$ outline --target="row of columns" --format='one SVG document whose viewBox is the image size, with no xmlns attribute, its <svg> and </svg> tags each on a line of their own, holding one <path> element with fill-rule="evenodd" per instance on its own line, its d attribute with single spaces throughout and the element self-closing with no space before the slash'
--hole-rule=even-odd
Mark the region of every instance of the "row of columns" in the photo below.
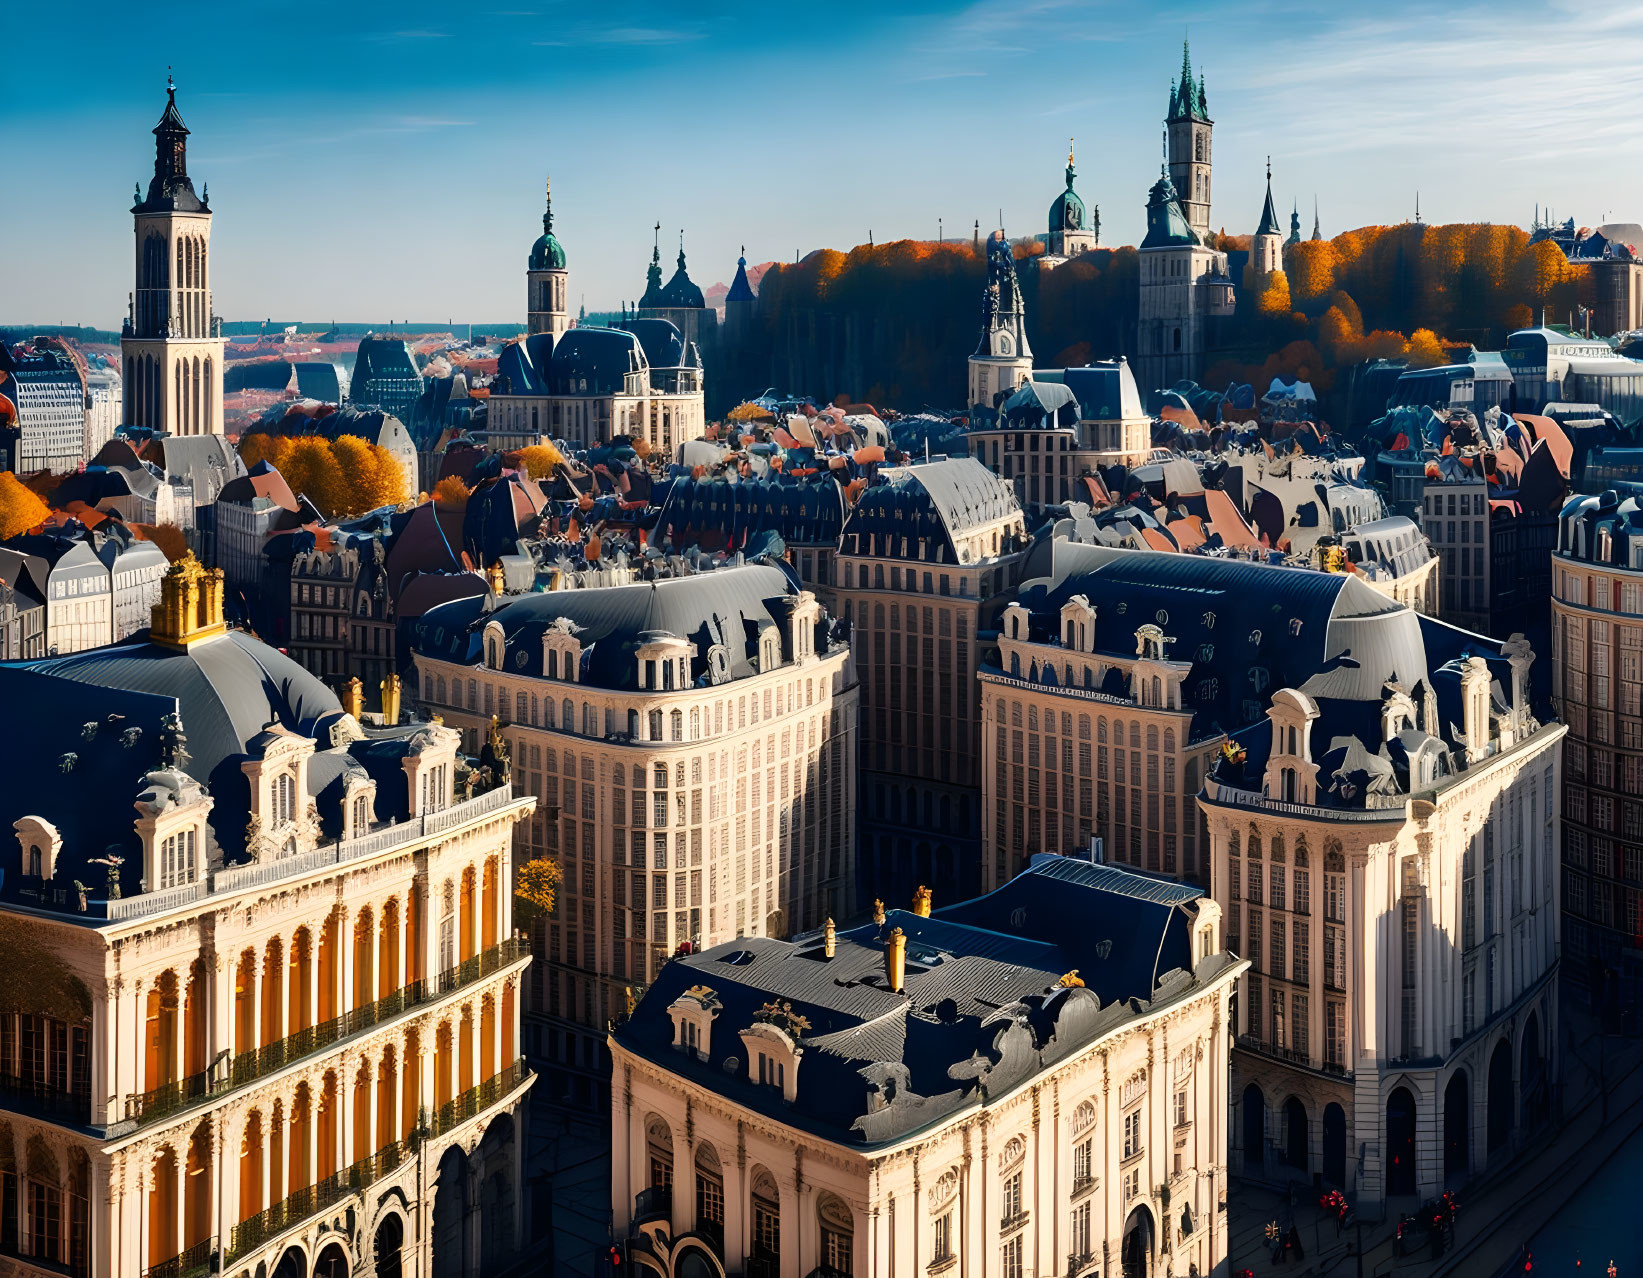
<svg viewBox="0 0 1643 1278">
<path fill-rule="evenodd" d="M 517 1051 L 518 978 L 511 976 L 432 1023 L 407 1028 L 403 1035 L 368 1052 L 345 1052 L 288 1093 L 239 1108 L 236 1122 L 220 1110 L 151 1155 L 140 1181 L 142 1208 L 133 1242 L 144 1266 L 153 1266 L 214 1235 L 226 1249 L 236 1224 L 410 1136 L 426 1100 L 433 1110 L 508 1069 Z M 437 1061 L 442 1048 L 464 1065 L 457 1080 L 446 1073 L 441 1091 Z M 254 1193 L 246 1194 L 242 1173 L 258 1177 Z M 206 1177 L 204 1190 L 189 1189 L 198 1176 Z M 251 1152 L 255 1131 L 255 1160 L 242 1162 Z"/>
<path fill-rule="evenodd" d="M 112 1122 L 124 1118 L 124 1098 L 154 1091 L 189 1076 L 189 1044 L 195 1044 L 194 1064 L 206 1069 L 389 995 L 418 978 L 442 972 L 500 942 L 510 915 L 503 889 L 509 871 L 500 854 L 469 865 L 440 887 L 445 900 L 430 901 L 429 886 L 421 879 L 369 909 L 373 923 L 369 945 L 361 946 L 354 930 L 363 911 L 339 904 L 322 923 L 245 946 L 232 942 L 221 952 L 208 947 L 192 966 L 126 982 L 109 981 L 106 999 L 93 1000 L 92 1122 Z M 175 980 L 175 1011 L 168 1016 L 164 1001 L 151 1031 L 149 993 Z M 388 903 L 396 903 L 397 935 L 387 940 L 379 922 Z M 150 1054 L 150 1032 L 167 1034 L 169 1051 Z M 322 941 L 331 948 L 324 974 L 319 960 Z"/>
</svg>

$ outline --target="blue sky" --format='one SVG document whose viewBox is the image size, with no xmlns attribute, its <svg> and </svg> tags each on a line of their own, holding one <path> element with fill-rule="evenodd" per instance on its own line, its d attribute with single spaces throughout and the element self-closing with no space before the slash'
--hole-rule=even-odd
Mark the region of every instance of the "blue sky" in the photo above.
<svg viewBox="0 0 1643 1278">
<path fill-rule="evenodd" d="M 168 63 L 175 68 L 196 185 L 211 185 L 216 309 L 227 318 L 494 321 L 522 316 L 524 260 L 540 226 L 543 175 L 552 177 L 557 231 L 568 252 L 572 298 L 600 310 L 639 295 L 657 220 L 669 271 L 682 227 L 693 277 L 704 286 L 730 279 L 741 243 L 752 262 L 888 239 L 990 229 L 1001 208 L 1010 234 L 1039 231 L 1060 185 L 1068 135 L 1078 136 L 1079 192 L 1100 208 L 1104 244 L 1135 243 L 1158 162 L 1161 114 L 1187 29 L 1216 122 L 1214 223 L 1247 233 L 1259 218 L 1263 159 L 1271 152 L 1278 202 L 1300 201 L 1307 231 L 1316 194 L 1326 232 L 1409 217 L 1418 187 L 1426 220 L 1528 221 L 1537 198 L 1584 222 L 1643 219 L 1636 122 L 1643 107 L 1643 8 L 1610 0 L 1429 6 L 1389 0 L 1374 6 L 997 0 L 950 6 L 924 0 L 604 6 L 566 0 L 375 3 L 110 4 L 102 0 L 32 24 L 0 82 L 0 112 L 11 156 L 0 197 L 0 322 L 118 323 L 131 285 L 130 189 L 148 177 Z"/>
</svg>

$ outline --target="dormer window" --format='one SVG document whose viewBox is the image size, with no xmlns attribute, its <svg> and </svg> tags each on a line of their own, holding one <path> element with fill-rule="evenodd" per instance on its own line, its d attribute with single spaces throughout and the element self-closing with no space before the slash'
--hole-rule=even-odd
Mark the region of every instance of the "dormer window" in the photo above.
<svg viewBox="0 0 1643 1278">
<path fill-rule="evenodd" d="M 781 1091 L 784 1087 L 784 1064 L 761 1052 L 758 1056 L 758 1082 L 762 1085 L 769 1085 Z"/>
<path fill-rule="evenodd" d="M 723 1008 L 716 992 L 706 985 L 696 985 L 687 990 L 669 1006 L 668 1013 L 673 1022 L 675 1049 L 705 1061 L 710 1052 L 712 1024 Z"/>
</svg>

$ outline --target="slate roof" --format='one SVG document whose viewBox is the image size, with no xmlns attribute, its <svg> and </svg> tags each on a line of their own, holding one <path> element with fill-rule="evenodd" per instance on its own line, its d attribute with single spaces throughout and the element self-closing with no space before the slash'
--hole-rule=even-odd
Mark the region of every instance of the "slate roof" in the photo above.
<svg viewBox="0 0 1643 1278">
<path fill-rule="evenodd" d="M 1192 971 L 1191 929 L 1200 890 L 1114 867 L 1045 857 L 997 892 L 923 917 L 895 909 L 883 921 L 838 932 L 835 956 L 828 960 L 816 933 L 792 942 L 748 937 L 665 964 L 628 1021 L 614 1031 L 619 1044 L 744 1106 L 841 1143 L 870 1147 L 903 1138 L 979 1101 L 996 1099 L 1149 1009 L 1197 991 L 1230 968 L 1230 956 L 1215 956 Z M 811 1027 L 800 1032 L 795 1103 L 789 1106 L 774 1089 L 750 1082 L 741 1034 L 772 1000 L 787 1005 Z M 705 1061 L 673 1050 L 669 1004 L 698 985 L 708 987 L 720 1003 Z M 905 992 L 891 990 L 885 976 L 885 942 L 896 927 L 908 941 Z M 1076 970 L 1083 987 L 1061 986 L 1061 977 Z"/>
<path fill-rule="evenodd" d="M 633 655 L 648 635 L 674 635 L 696 645 L 690 672 L 693 682 L 707 677 L 709 649 L 721 643 L 726 649 L 731 679 L 755 673 L 760 632 L 781 622 L 779 602 L 797 595 L 790 577 L 778 568 L 762 565 L 744 565 L 649 582 L 533 594 L 499 604 L 492 595 L 464 598 L 429 609 L 412 628 L 416 652 L 460 664 L 477 664 L 482 658 L 482 632 L 492 620 L 500 624 L 505 635 L 504 669 L 542 678 L 544 633 L 558 620 L 570 621 L 583 650 L 581 683 L 608 689 L 637 690 L 638 664 Z"/>
<path fill-rule="evenodd" d="M 951 458 L 882 471 L 879 481 L 862 492 L 844 525 L 840 551 L 849 554 L 869 554 L 873 536 L 896 541 L 895 552 L 902 557 L 952 563 L 963 562 L 955 542 L 973 530 L 1021 510 L 1012 487 L 973 457 Z M 898 546 L 901 536 L 908 538 L 905 552 Z"/>
<path fill-rule="evenodd" d="M 272 722 L 329 745 L 329 725 L 343 712 L 334 693 L 294 661 L 240 631 L 178 650 L 141 639 L 64 656 L 0 665 L 0 701 L 32 727 L 29 733 L 13 733 L 0 753 L 12 752 L 4 773 L 15 783 L 0 800 L 0 821 L 7 827 L 21 815 L 35 813 L 76 832 L 65 851 L 75 862 L 64 871 L 93 885 L 103 883 L 103 869 L 91 870 L 85 860 L 118 843 L 128 854 L 124 883 L 128 891 L 138 891 L 142 867 L 129 804 L 145 772 L 158 764 L 159 721 L 171 711 L 181 712 L 190 757 L 185 771 L 207 787 L 216 803 L 210 820 L 219 845 L 230 857 L 243 850 L 250 791 L 240 765 L 249 744 Z M 78 756 L 69 772 L 61 768 L 64 754 Z M 122 737 L 129 727 L 141 730 L 129 745 Z"/>
<path fill-rule="evenodd" d="M 1020 600 L 1030 613 L 1029 630 L 1034 641 L 1052 640 L 1059 630 L 1060 608 L 1075 595 L 1084 595 L 1097 612 L 1097 630 L 1107 652 L 1133 658 L 1135 629 L 1156 623 L 1173 642 L 1165 652 L 1169 659 L 1192 663 L 1183 683 L 1183 703 L 1195 712 L 1194 735 L 1234 731 L 1263 717 L 1271 690 L 1298 683 L 1336 658 L 1349 653 L 1365 671 L 1353 686 L 1377 696 L 1384 678 L 1372 676 L 1374 670 L 1391 669 L 1410 684 L 1427 674 L 1417 615 L 1351 576 L 1204 556 L 1057 542 L 1050 549 L 1050 572 L 1021 586 Z"/>
<path fill-rule="evenodd" d="M 1256 236 L 1275 235 L 1281 235 L 1280 222 L 1273 203 L 1269 174 L 1267 182 L 1265 202 L 1260 222 L 1256 232 Z"/>
<path fill-rule="evenodd" d="M 590 326 L 578 326 L 565 333 L 555 345 L 543 381 L 546 394 L 559 396 L 578 395 L 611 395 L 623 393 L 626 374 L 646 365 L 643 345 L 637 335 L 628 331 Z"/>
</svg>

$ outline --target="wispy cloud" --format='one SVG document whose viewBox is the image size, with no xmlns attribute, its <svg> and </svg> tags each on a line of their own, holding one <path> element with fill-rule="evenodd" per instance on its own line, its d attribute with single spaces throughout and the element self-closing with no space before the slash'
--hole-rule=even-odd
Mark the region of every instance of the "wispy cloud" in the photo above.
<svg viewBox="0 0 1643 1278">
<path fill-rule="evenodd" d="M 695 42 L 705 38 L 706 32 L 698 29 L 629 26 L 625 27 L 601 27 L 587 26 L 568 32 L 562 32 L 560 38 L 531 41 L 533 47 L 553 48 L 603 46 L 658 47 Z"/>
<path fill-rule="evenodd" d="M 1643 8 L 1608 0 L 1578 6 L 1555 2 L 1538 19 L 1518 21 L 1494 8 L 1470 7 L 1443 14 L 1431 11 L 1415 24 L 1355 17 L 1298 39 L 1281 60 L 1243 62 L 1220 73 L 1222 89 L 1245 96 L 1240 112 L 1260 112 L 1287 121 L 1293 156 L 1412 150 L 1428 144 L 1484 150 L 1513 165 L 1607 154 L 1635 138 L 1635 104 L 1643 93 Z M 1470 72 L 1459 74 L 1453 53 L 1462 47 Z M 1602 67 L 1601 75 L 1580 71 Z"/>
<path fill-rule="evenodd" d="M 983 78 L 987 75 L 986 71 L 979 69 L 952 69 L 954 70 L 936 71 L 912 77 L 915 82 L 925 82 L 967 78 Z"/>
<path fill-rule="evenodd" d="M 409 29 L 389 32 L 371 33 L 365 37 L 369 42 L 386 43 L 405 41 L 415 41 L 451 38 L 452 32 L 429 29 Z"/>
</svg>

